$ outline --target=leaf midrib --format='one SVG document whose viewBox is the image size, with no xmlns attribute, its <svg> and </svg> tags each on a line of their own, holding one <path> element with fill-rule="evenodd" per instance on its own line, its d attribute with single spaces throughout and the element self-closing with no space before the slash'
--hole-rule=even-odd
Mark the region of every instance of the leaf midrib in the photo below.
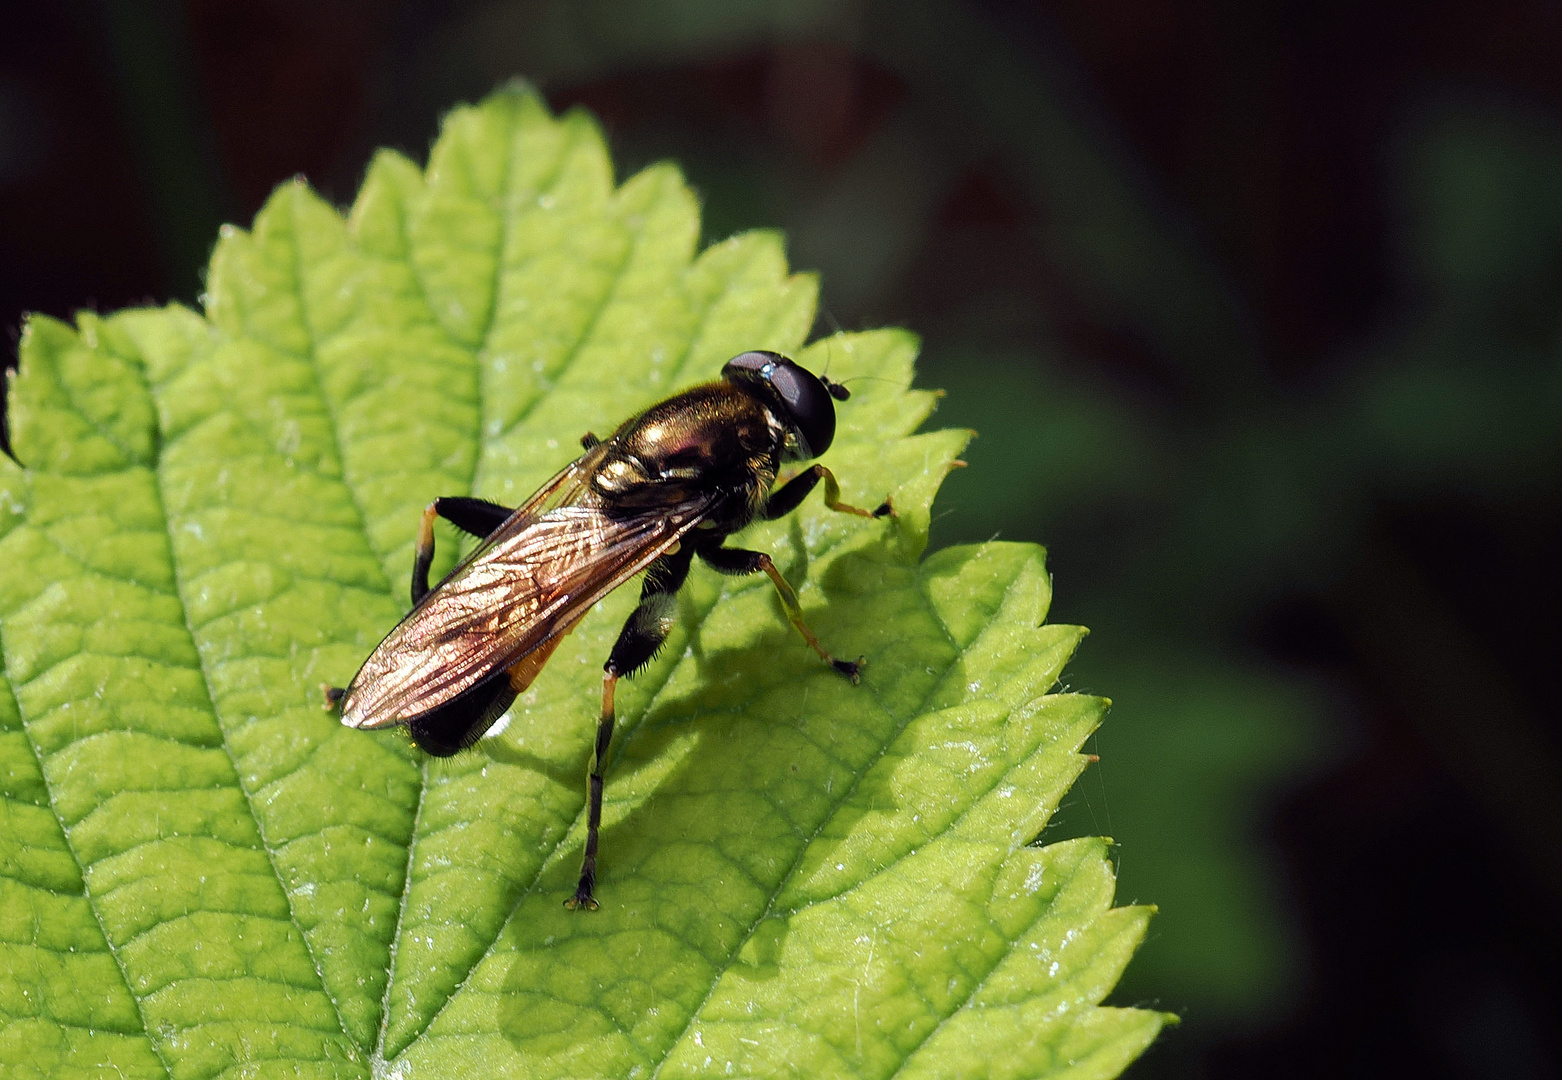
<svg viewBox="0 0 1562 1080">
<path fill-rule="evenodd" d="M 551 394 L 552 388 L 542 387 L 517 418 L 491 439 L 487 435 L 487 417 L 482 413 L 491 396 L 489 392 L 490 372 L 489 355 L 493 335 L 498 324 L 507 272 L 511 270 L 508 257 L 514 243 L 519 203 L 510 187 L 513 178 L 515 149 L 512 143 L 504 156 L 504 171 L 499 185 L 503 206 L 503 224 L 496 257 L 487 322 L 478 345 L 472 352 L 476 367 L 480 423 L 477 448 L 468 485 L 469 494 L 477 491 L 485 446 L 497 443 L 524 420 L 535 406 Z M 577 145 L 576 125 L 566 125 L 566 133 L 546 180 L 537 184 L 535 190 L 539 192 L 551 192 L 558 183 Z M 601 312 L 614 294 L 623 266 L 621 265 L 597 310 L 580 335 L 559 369 L 559 378 L 568 372 L 585 340 L 589 337 Z M 410 253 L 413 242 L 411 235 L 406 235 Z M 512 269 L 526 267 L 529 259 Z"/>
<path fill-rule="evenodd" d="M 288 920 L 303 945 L 319 984 L 320 993 L 329 1001 L 340 1031 L 347 1044 L 364 1049 L 352 1035 L 314 946 L 298 918 L 293 896 L 276 861 L 277 852 L 286 845 L 272 845 L 243 776 L 243 772 L 230 744 L 227 728 L 222 722 L 205 651 L 200 648 L 198 632 L 191 619 L 182 565 L 175 551 L 173 526 L 164 495 L 165 478 L 159 417 L 155 481 L 157 505 L 165 527 L 167 554 L 175 580 L 181 620 L 196 652 L 198 669 L 221 740 L 222 749 L 234 773 L 235 781 L 259 836 L 261 849 L 287 905 Z M 293 291 L 299 306 L 299 322 L 305 331 L 308 343 L 305 355 L 314 387 L 323 405 L 341 475 L 341 485 L 347 489 L 361 534 L 368 540 L 367 519 L 354 489 L 346 480 L 346 467 L 337 414 L 325 390 L 319 366 L 318 339 L 305 295 L 302 253 L 297 237 L 300 224 L 295 193 L 288 203 L 290 232 L 288 239 L 292 255 Z M 150 397 L 153 391 L 142 364 L 136 369 Z"/>
<path fill-rule="evenodd" d="M 498 442 L 550 393 L 544 388 L 524 409 L 521 416 L 494 439 L 486 439 L 487 423 L 483 414 L 485 403 L 490 399 L 488 355 L 502 305 L 504 286 L 519 213 L 519 202 L 510 190 L 514 169 L 514 146 L 508 147 L 504 157 L 503 174 L 499 183 L 503 220 L 492 280 L 487 321 L 476 348 L 456 339 L 436 314 L 414 251 L 417 244 L 409 226 L 408 208 L 404 200 L 398 199 L 398 223 L 407 255 L 406 262 L 429 321 L 447 342 L 472 356 L 478 395 L 479 435 L 467 488 L 468 494 L 476 491 L 484 457 L 484 443 Z M 419 792 L 405 861 L 402 892 L 388 955 L 385 986 L 380 1005 L 380 1020 L 371 1059 L 384 1062 L 397 960 L 402 938 L 404 918 L 413 888 L 415 859 L 421 835 L 420 828 L 429 785 L 429 761 L 426 755 L 419 765 Z M 547 178 L 536 186 L 538 191 L 550 191 L 557 185 L 578 143 L 577 126 L 569 125 Z M 560 372 L 567 372 L 580 348 L 578 341 Z M 399 1053 L 426 1029 L 426 1022 L 407 1039 Z M 596 325 L 593 318 L 587 332 Z"/>
<path fill-rule="evenodd" d="M 583 350 L 593 337 L 603 315 L 617 298 L 623 282 L 625 272 L 633 262 L 647 231 L 643 227 L 635 232 L 613 272 L 611 282 L 595 306 L 587 321 L 553 376 L 553 386 L 543 388 L 490 440 L 486 440 L 489 445 L 497 444 L 525 423 L 538 406 L 550 397 L 554 389 L 569 375 Z M 481 455 L 474 470 L 472 490 L 477 490 L 478 477 L 483 459 Z"/>
<path fill-rule="evenodd" d="M 535 892 L 538 884 L 562 846 L 576 834 L 586 808 L 583 798 L 580 806 L 575 813 L 569 826 L 561 830 L 553 843 L 542 856 L 532 880 L 518 894 L 491 941 L 470 965 L 442 1004 L 405 1039 L 395 1054 L 401 1054 L 427 1032 L 466 986 L 485 960 L 491 956 L 504 931 L 527 898 Z M 640 728 L 651 707 L 676 673 L 679 665 L 675 662 L 667 665 L 658 685 L 648 698 L 646 707 L 632 725 L 620 726 L 614 744 L 619 752 Z M 691 632 L 696 630 L 727 594 L 723 589 L 710 605 L 688 622 Z M 685 360 L 708 316 L 708 310 L 691 331 L 689 345 L 684 354 Z M 615 287 L 608 292 L 616 292 L 616 285 L 632 258 L 626 257 L 615 276 Z M 583 338 L 572 351 L 570 363 L 586 343 Z M 526 407 L 528 411 L 546 397 L 545 392 Z M 600 305 L 597 315 L 610 303 L 610 298 Z M 595 316 L 588 325 L 593 330 L 598 322 Z M 567 371 L 566 367 L 560 369 L 559 378 Z M 390 1060 L 382 1056 L 376 1060 Z"/>
<path fill-rule="evenodd" d="M 569 826 L 562 830 L 540 860 L 532 880 L 519 892 L 491 940 L 467 968 L 440 1006 L 405 1036 L 389 1057 L 384 1039 L 389 1023 L 389 1008 L 382 1013 L 381 1033 L 374 1060 L 384 1062 L 404 1052 L 429 1030 L 489 956 L 525 900 L 532 895 L 560 849 L 574 836 L 585 812 L 584 799 Z M 647 223 L 634 230 L 609 283 L 556 372 L 551 386 L 538 392 L 500 432 L 488 439 L 486 421 L 481 428 L 480 441 L 489 446 L 498 444 L 521 426 L 564 380 L 594 336 L 604 314 L 619 296 L 625 275 L 651 228 Z M 686 375 L 685 369 L 721 299 L 731 287 L 729 283 L 706 304 L 688 330 L 685 344 L 673 369 L 680 383 Z M 508 247 L 515 200 L 506 201 L 506 240 L 502 247 L 489 326 L 479 353 L 479 400 L 486 400 L 484 375 L 488 369 L 480 360 L 487 351 L 495 317 L 500 308 L 499 288 L 503 281 L 504 249 Z M 632 726 L 621 728 L 615 744 L 621 748 L 639 729 L 647 713 L 678 670 L 677 662 L 667 665 L 659 685 L 647 698 L 647 706 Z M 693 633 L 728 594 L 724 588 L 713 602 L 688 623 Z M 555 184 L 576 142 L 572 131 L 548 184 Z M 403 911 L 411 888 L 412 853 L 419 838 L 416 832 L 409 847 L 408 872 L 403 897 Z M 473 471 L 472 491 L 479 491 L 485 455 L 480 448 Z M 683 278 L 695 267 L 698 256 L 684 268 Z M 390 1002 L 391 981 L 388 977 L 385 1001 Z M 399 945 L 402 929 L 399 919 L 395 939 Z M 422 771 L 426 790 L 427 762 Z M 620 198 L 623 188 L 617 188 L 613 197 Z M 424 800 L 420 791 L 419 812 Z M 391 972 L 395 972 L 393 950 Z"/>
<path fill-rule="evenodd" d="M 551 387 L 541 388 L 515 419 L 492 438 L 487 437 L 488 425 L 482 411 L 491 396 L 487 388 L 489 367 L 486 360 L 498 320 L 507 270 L 513 270 L 507 256 L 513 245 L 520 203 L 509 189 L 513 171 L 513 147 L 505 156 L 504 174 L 499 185 L 504 199 L 502 234 L 496 261 L 488 320 L 478 347 L 471 351 L 476 365 L 480 416 L 478 442 L 468 492 L 478 491 L 486 447 L 497 444 L 519 426 L 568 374 L 599 324 L 602 313 L 612 304 L 646 229 L 636 231 L 601 298 L 559 367 Z M 386 1061 L 386 1040 L 391 1018 L 390 1006 L 395 979 L 395 961 L 403 933 L 402 919 L 411 895 L 416 852 L 421 836 L 418 829 L 428 788 L 429 760 L 421 762 L 418 806 L 408 847 L 403 889 L 387 970 L 386 988 L 382 997 L 381 1020 L 372 1060 Z M 422 1035 L 465 984 L 492 947 L 492 941 L 462 975 L 444 1003 L 406 1035 L 391 1056 L 402 1052 Z M 559 181 L 579 140 L 574 126 L 570 127 L 546 181 L 537 185 L 537 191 L 551 191 Z M 537 874 L 517 899 L 517 904 L 532 892 L 554 853 L 571 833 L 565 829 L 539 863 Z M 498 939 L 515 908 L 500 922 L 494 941 Z M 458 345 L 436 318 L 432 320 L 449 341 Z M 410 261 L 413 238 L 404 230 Z"/>
</svg>

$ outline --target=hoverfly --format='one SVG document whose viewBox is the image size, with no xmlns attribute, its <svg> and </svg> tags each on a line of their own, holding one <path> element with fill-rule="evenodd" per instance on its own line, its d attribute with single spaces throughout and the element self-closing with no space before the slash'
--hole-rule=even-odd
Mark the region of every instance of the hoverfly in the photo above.
<svg viewBox="0 0 1562 1080">
<path fill-rule="evenodd" d="M 843 504 L 837 479 L 825 466 L 815 463 L 772 492 L 781 465 L 818 458 L 831 446 L 836 428 L 834 401 L 850 397 L 846 389 L 774 352 L 750 351 L 725 363 L 721 379 L 689 389 L 624 422 L 610 438 L 582 437 L 584 452 L 516 510 L 467 496 L 437 498 L 423 513 L 411 578 L 412 609 L 372 653 L 345 689 L 326 688 L 327 706 L 341 705 L 343 724 L 360 730 L 406 724 L 415 743 L 430 754 L 446 757 L 474 744 L 530 685 L 562 640 L 594 604 L 637 573 L 645 571 L 640 602 L 624 625 L 605 663 L 601 711 L 588 783 L 587 835 L 579 884 L 565 906 L 593 910 L 605 766 L 615 722 L 614 687 L 651 661 L 672 629 L 675 595 L 686 579 L 694 555 L 724 575 L 764 572 L 773 582 L 789 619 L 817 655 L 856 684 L 862 663 L 832 657 L 806 625 L 795 593 L 766 553 L 723 545 L 727 537 L 757 519 L 774 520 L 794 510 L 822 478 L 828 508 L 874 519 L 895 513 L 888 499 L 872 512 Z M 435 588 L 428 586 L 437 516 L 482 541 Z"/>
</svg>

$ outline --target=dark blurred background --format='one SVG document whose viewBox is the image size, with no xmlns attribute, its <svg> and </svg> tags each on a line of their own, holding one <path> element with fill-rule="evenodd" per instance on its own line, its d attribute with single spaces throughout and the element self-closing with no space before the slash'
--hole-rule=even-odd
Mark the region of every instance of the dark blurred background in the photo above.
<svg viewBox="0 0 1562 1080">
<path fill-rule="evenodd" d="M 1093 747 L 1103 759 L 1074 790 L 1048 837 L 1105 832 L 1119 839 L 1120 897 L 1162 908 L 1115 1001 L 1170 1008 L 1184 1017 L 1132 1071 L 1134 1077 L 1558 1076 L 1562 892 L 1562 757 L 1556 675 L 1562 512 L 1562 7 L 1537 0 L 1471 0 L 1379 5 L 1214 0 L 618 0 L 345 0 L 11 2 L 0 35 L 0 321 L 14 338 L 24 315 L 195 298 L 219 222 L 247 222 L 276 183 L 300 172 L 337 204 L 350 202 L 372 148 L 389 144 L 422 161 L 443 110 L 524 75 L 559 108 L 582 103 L 602 118 L 623 175 L 661 157 L 679 160 L 704 201 L 707 241 L 758 225 L 786 229 L 794 265 L 823 272 L 822 332 L 897 323 L 924 335 L 921 383 L 950 390 L 937 421 L 981 432 L 939 504 L 935 545 L 1000 537 L 1046 542 L 1056 580 L 1055 617 L 1093 628 L 1068 682 L 1118 702 Z"/>
</svg>

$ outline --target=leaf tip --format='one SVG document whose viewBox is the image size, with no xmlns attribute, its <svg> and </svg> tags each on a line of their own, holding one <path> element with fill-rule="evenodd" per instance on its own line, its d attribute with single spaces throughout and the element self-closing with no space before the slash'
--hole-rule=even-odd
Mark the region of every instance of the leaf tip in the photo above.
<svg viewBox="0 0 1562 1080">
<path fill-rule="evenodd" d="M 528 79 L 521 75 L 514 75 L 499 84 L 491 96 L 496 97 L 506 97 L 516 99 L 529 99 L 536 101 L 540 99 L 540 94 L 536 86 Z"/>
</svg>

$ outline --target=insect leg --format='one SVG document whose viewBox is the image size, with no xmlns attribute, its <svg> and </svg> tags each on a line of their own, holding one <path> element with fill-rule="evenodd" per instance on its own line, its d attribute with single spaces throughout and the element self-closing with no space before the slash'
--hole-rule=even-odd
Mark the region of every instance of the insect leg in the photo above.
<svg viewBox="0 0 1562 1080">
<path fill-rule="evenodd" d="M 437 511 L 437 501 L 425 507 L 421 520 L 415 550 L 415 558 L 411 576 L 410 593 L 413 606 L 417 606 L 430 590 L 428 576 L 434 553 L 434 537 L 433 526 Z"/>
<path fill-rule="evenodd" d="M 693 551 L 687 546 L 659 558 L 647 569 L 640 602 L 623 627 L 604 667 L 602 707 L 595 743 L 592 768 L 588 780 L 587 835 L 580 878 L 574 894 L 564 902 L 567 908 L 595 910 L 598 906 L 593 894 L 596 877 L 602 802 L 607 759 L 615 723 L 615 691 L 618 678 L 634 674 L 658 653 L 673 625 L 674 596 L 687 577 Z"/>
<path fill-rule="evenodd" d="M 855 662 L 838 659 L 828 652 L 806 624 L 796 594 L 767 553 L 737 548 L 709 547 L 700 550 L 699 554 L 704 561 L 719 572 L 732 575 L 743 575 L 761 571 L 769 576 L 776 589 L 789 619 L 802 635 L 809 646 L 827 663 L 846 676 L 855 684 L 859 681 L 859 673 L 866 660 L 860 656 Z"/>
<path fill-rule="evenodd" d="M 466 497 L 439 497 L 428 505 L 423 513 L 417 538 L 411 584 L 411 600 L 415 607 L 430 590 L 428 576 L 434 553 L 435 542 L 433 524 L 436 517 L 443 517 L 471 535 L 485 537 L 500 526 L 514 512 L 510 509 L 484 500 Z"/>
<path fill-rule="evenodd" d="M 837 479 L 827 467 L 816 464 L 797 475 L 769 497 L 761 514 L 763 520 L 774 520 L 796 509 L 822 478 L 825 482 L 825 503 L 830 509 L 863 517 L 895 516 L 891 500 L 887 497 L 880 506 L 871 511 L 848 505 L 840 501 L 840 489 Z"/>
<path fill-rule="evenodd" d="M 438 515 L 444 518 L 466 533 L 481 538 L 487 537 L 514 513 L 514 509 L 484 500 L 468 497 L 441 497 L 434 500 L 433 505 Z"/>
<path fill-rule="evenodd" d="M 605 774 L 606 759 L 615 723 L 615 690 L 619 675 L 610 666 L 604 673 L 602 707 L 595 743 L 593 766 L 588 778 L 588 812 L 587 835 L 580 877 L 574 894 L 564 902 L 567 909 L 596 910 L 599 906 L 593 895 L 596 877 L 602 802 Z"/>
</svg>

